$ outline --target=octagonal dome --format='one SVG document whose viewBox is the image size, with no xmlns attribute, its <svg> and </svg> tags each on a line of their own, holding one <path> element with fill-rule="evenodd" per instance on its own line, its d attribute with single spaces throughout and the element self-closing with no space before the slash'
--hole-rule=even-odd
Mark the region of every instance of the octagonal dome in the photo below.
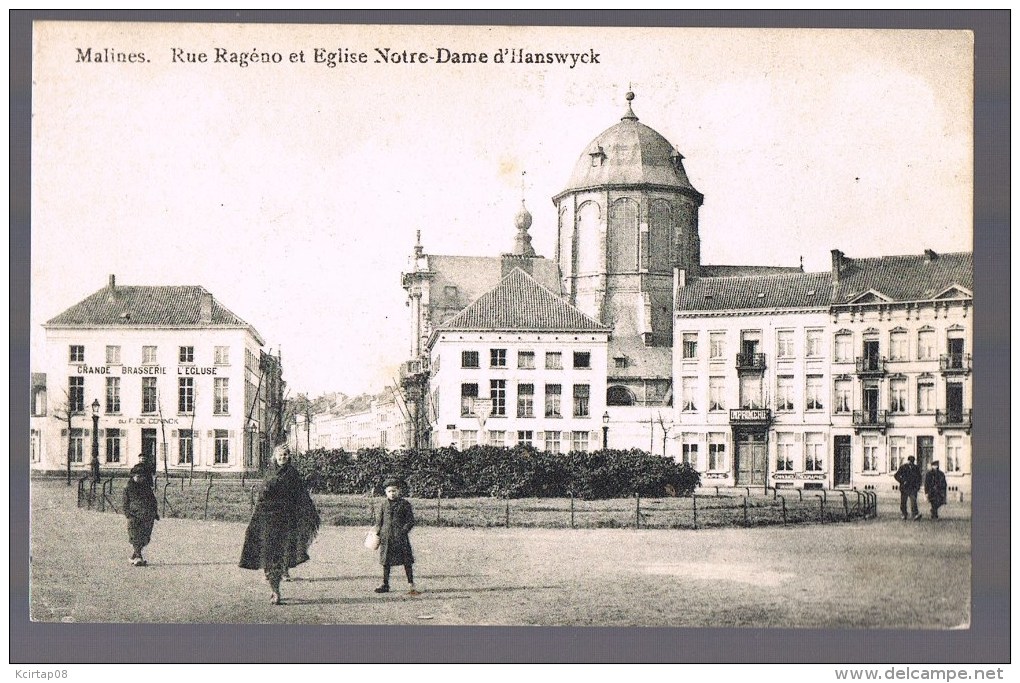
<svg viewBox="0 0 1020 683">
<path fill-rule="evenodd" d="M 691 184 L 683 167 L 681 154 L 668 140 L 655 130 L 639 122 L 630 105 L 634 93 L 627 93 L 627 110 L 620 122 L 604 131 L 589 143 L 577 161 L 566 187 L 559 196 L 574 191 L 609 186 L 651 186 L 676 189 L 701 198 L 700 194 Z"/>
</svg>

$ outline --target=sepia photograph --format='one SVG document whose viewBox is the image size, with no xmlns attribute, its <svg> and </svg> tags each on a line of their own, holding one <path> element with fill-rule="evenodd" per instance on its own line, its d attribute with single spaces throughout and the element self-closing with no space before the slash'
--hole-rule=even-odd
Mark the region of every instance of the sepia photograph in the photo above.
<svg viewBox="0 0 1020 683">
<path fill-rule="evenodd" d="M 73 628 L 162 625 L 400 627 L 409 636 L 445 627 L 593 627 L 755 631 L 938 634 L 975 627 L 972 515 L 984 453 L 971 445 L 977 412 L 975 306 L 975 35 L 967 30 L 162 22 L 37 20 L 31 24 L 31 230 L 28 619 Z"/>
</svg>

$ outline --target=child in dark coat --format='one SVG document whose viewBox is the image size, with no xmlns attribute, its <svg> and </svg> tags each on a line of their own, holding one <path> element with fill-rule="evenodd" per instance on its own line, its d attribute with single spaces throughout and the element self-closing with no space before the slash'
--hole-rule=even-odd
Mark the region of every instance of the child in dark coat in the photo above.
<svg viewBox="0 0 1020 683">
<path fill-rule="evenodd" d="M 135 566 L 146 566 L 147 562 L 142 555 L 142 550 L 150 541 L 154 523 L 159 519 L 157 503 L 148 469 L 144 463 L 138 463 L 130 471 L 131 476 L 123 493 L 123 505 L 124 513 L 128 520 L 128 535 L 133 551 L 130 561 Z"/>
<path fill-rule="evenodd" d="M 402 497 L 403 482 L 391 478 L 384 483 L 386 500 L 382 501 L 377 517 L 375 528 L 380 540 L 380 562 L 383 567 L 383 583 L 375 589 L 375 593 L 385 593 L 390 591 L 389 582 L 391 567 L 395 565 L 403 565 L 407 579 L 410 595 L 419 595 L 414 583 L 413 568 L 414 559 L 408 535 L 415 524 L 412 505 Z"/>
</svg>

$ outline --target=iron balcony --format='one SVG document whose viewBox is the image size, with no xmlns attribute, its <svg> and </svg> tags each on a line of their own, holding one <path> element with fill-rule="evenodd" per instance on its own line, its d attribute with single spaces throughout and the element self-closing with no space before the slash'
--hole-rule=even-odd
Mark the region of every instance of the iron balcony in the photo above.
<svg viewBox="0 0 1020 683">
<path fill-rule="evenodd" d="M 965 374 L 971 372 L 971 354 L 956 353 L 958 354 L 946 354 L 940 356 L 940 371 L 944 374 Z"/>
<path fill-rule="evenodd" d="M 763 372 L 766 366 L 765 353 L 738 353 L 736 357 L 736 369 L 739 371 L 754 372 Z"/>
<path fill-rule="evenodd" d="M 960 428 L 969 430 L 972 426 L 972 408 L 965 410 L 956 410 L 948 411 L 936 410 L 935 416 L 936 420 L 936 425 L 939 429 L 940 434 L 944 428 Z"/>
<path fill-rule="evenodd" d="M 886 374 L 886 358 L 877 356 L 856 357 L 856 373 L 860 376 L 882 376 Z"/>
<path fill-rule="evenodd" d="M 861 411 L 855 410 L 853 413 L 853 426 L 858 432 L 862 429 L 878 429 L 884 432 L 889 426 L 889 411 L 885 410 L 869 411 Z"/>
</svg>

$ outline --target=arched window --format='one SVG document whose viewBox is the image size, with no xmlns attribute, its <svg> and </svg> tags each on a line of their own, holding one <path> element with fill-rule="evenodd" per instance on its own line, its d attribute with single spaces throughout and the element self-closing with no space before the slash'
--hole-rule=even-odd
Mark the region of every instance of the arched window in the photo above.
<svg viewBox="0 0 1020 683">
<path fill-rule="evenodd" d="M 601 210 L 597 203 L 589 201 L 579 207 L 577 213 L 577 254 L 576 261 L 578 273 L 593 273 L 600 272 L 602 262 L 599 252 L 599 225 L 601 218 Z"/>
<path fill-rule="evenodd" d="M 649 271 L 659 273 L 670 273 L 675 257 L 671 250 L 672 241 L 672 212 L 669 203 L 664 200 L 655 200 L 650 204 L 649 219 L 649 244 L 648 265 Z"/>
<path fill-rule="evenodd" d="M 636 404 L 636 399 L 633 393 L 627 388 L 623 386 L 610 386 L 607 390 L 607 406 L 631 406 Z"/>
<path fill-rule="evenodd" d="M 608 247 L 609 273 L 634 272 L 638 267 L 638 203 L 630 199 L 624 198 L 616 201 L 612 204 L 609 216 Z"/>
</svg>

